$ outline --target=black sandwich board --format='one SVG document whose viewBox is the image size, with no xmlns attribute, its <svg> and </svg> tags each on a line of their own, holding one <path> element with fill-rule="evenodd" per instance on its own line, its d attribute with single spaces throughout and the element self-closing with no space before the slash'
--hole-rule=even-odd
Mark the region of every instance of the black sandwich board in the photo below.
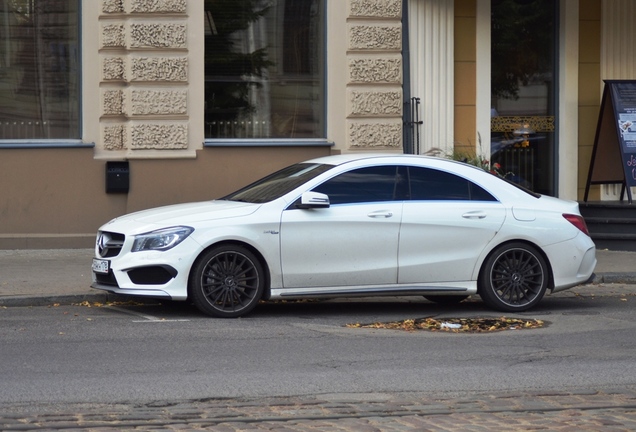
<svg viewBox="0 0 636 432">
<path fill-rule="evenodd" d="M 584 201 L 587 201 L 590 187 L 594 184 L 622 184 L 621 202 L 626 191 L 630 205 L 633 202 L 630 187 L 636 186 L 636 81 L 630 80 L 604 80 L 605 83 L 592 155 L 585 192 Z"/>
</svg>

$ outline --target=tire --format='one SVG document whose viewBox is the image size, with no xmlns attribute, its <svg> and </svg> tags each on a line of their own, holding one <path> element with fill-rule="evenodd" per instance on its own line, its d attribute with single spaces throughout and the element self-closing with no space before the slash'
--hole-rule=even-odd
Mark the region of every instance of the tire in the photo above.
<svg viewBox="0 0 636 432">
<path fill-rule="evenodd" d="M 213 248 L 202 254 L 196 262 L 191 273 L 190 286 L 193 304 L 202 312 L 214 317 L 231 318 L 243 316 L 248 313 L 257 305 L 263 294 L 265 282 L 265 277 L 262 265 L 256 256 L 244 247 L 237 245 L 222 245 Z"/>
<path fill-rule="evenodd" d="M 428 296 L 424 296 L 425 299 L 432 302 L 440 304 L 449 305 L 457 304 L 461 302 L 469 297 L 468 295 L 432 295 Z"/>
<path fill-rule="evenodd" d="M 547 289 L 549 277 L 548 267 L 542 255 L 532 246 L 522 243 L 509 243 L 501 246 L 494 250 L 485 262 L 480 273 L 478 292 L 483 301 L 492 308 L 500 311 L 511 312 L 528 310 L 537 304 L 543 297 Z"/>
</svg>

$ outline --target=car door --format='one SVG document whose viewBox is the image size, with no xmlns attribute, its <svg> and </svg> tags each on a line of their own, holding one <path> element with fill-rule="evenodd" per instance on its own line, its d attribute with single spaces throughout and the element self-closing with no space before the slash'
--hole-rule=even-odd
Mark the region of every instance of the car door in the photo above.
<svg viewBox="0 0 636 432">
<path fill-rule="evenodd" d="M 293 205 L 283 212 L 280 235 L 281 245 L 281 264 L 283 276 L 283 287 L 288 288 L 350 286 L 397 284 L 397 258 L 399 230 L 403 202 L 397 199 L 396 191 L 400 178 L 396 166 L 380 166 L 356 169 L 339 175 L 316 187 L 311 191 L 326 194 L 330 199 L 330 206 L 326 208 L 300 209 Z"/>
<path fill-rule="evenodd" d="M 477 258 L 499 230 L 505 219 L 505 207 L 485 190 L 467 179 L 451 173 L 429 168 L 409 167 L 410 190 L 409 199 L 404 205 L 398 258 L 399 262 L 399 284 L 471 280 Z"/>
</svg>

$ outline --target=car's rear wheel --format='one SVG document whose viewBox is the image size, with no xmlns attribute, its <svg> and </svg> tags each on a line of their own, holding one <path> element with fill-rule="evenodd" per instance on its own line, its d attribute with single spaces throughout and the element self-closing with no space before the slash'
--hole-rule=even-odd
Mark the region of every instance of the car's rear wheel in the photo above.
<svg viewBox="0 0 636 432">
<path fill-rule="evenodd" d="M 483 265 L 479 280 L 479 295 L 488 306 L 501 311 L 524 311 L 536 305 L 543 297 L 547 289 L 549 276 L 547 264 L 539 252 L 532 246 L 522 243 L 511 243 L 500 246 L 492 253 Z"/>
<path fill-rule="evenodd" d="M 238 245 L 222 245 L 205 252 L 195 263 L 190 279 L 192 299 L 197 308 L 208 315 L 227 318 L 243 316 L 249 312 L 257 305 L 263 294 L 265 279 L 262 265 L 255 255 L 245 248 Z"/>
<path fill-rule="evenodd" d="M 427 295 L 423 297 L 429 301 L 434 302 L 440 304 L 449 304 L 447 305 L 457 304 L 470 297 L 466 295 Z"/>
</svg>

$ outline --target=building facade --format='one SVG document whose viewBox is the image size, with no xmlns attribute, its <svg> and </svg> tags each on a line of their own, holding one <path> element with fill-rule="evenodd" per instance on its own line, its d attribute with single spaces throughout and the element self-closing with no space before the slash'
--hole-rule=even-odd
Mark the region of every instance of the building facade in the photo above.
<svg viewBox="0 0 636 432">
<path fill-rule="evenodd" d="M 506 174 L 536 191 L 570 199 L 582 199 L 594 140 L 604 79 L 636 78 L 633 23 L 636 14 L 630 0 L 152 0 L 2 0 L 0 10 L 0 249 L 92 247 L 98 226 L 118 215 L 159 205 L 220 197 L 278 168 L 308 158 L 342 152 L 406 152 L 459 158 L 476 156 L 488 164 L 499 163 Z M 616 199 L 618 192 L 613 186 L 594 186 L 591 199 Z"/>
</svg>

